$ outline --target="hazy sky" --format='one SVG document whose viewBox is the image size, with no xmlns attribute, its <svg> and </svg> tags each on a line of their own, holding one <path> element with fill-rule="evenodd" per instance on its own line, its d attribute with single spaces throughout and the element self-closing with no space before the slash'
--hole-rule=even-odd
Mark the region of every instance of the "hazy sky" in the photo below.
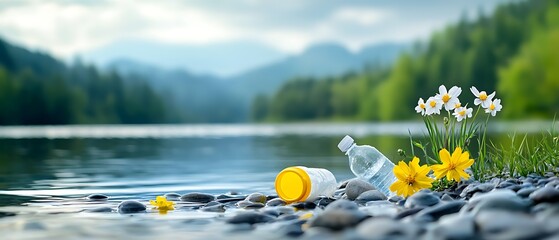
<svg viewBox="0 0 559 240">
<path fill-rule="evenodd" d="M 270 1 L 262 0 L 190 0 L 186 1 L 172 0 L 120 0 L 116 1 L 102 0 L 0 0 L 0 35 L 9 40 L 25 46 L 45 50 L 63 57 L 69 57 L 76 53 L 95 49 L 115 41 L 126 39 L 139 39 L 162 42 L 189 44 L 208 44 L 244 40 L 257 41 L 286 52 L 298 52 L 314 42 L 332 41 L 341 43 L 354 50 L 365 44 L 392 41 L 408 41 L 427 36 L 433 31 L 461 17 L 464 13 L 475 14 L 481 9 L 488 13 L 497 4 L 506 0 L 470 0 L 466 1 L 450 0 L 423 1 L 411 0 L 406 1 L 384 0 L 287 0 Z"/>
</svg>

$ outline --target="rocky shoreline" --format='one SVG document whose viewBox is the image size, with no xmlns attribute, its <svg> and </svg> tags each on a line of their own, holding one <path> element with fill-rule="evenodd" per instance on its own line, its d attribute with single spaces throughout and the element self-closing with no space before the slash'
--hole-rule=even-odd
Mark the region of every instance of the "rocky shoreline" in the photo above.
<svg viewBox="0 0 559 240">
<path fill-rule="evenodd" d="M 216 196 L 202 193 L 190 193 L 183 195 L 172 193 L 166 194 L 167 199 L 177 201 L 178 210 L 184 209 L 208 212 L 228 212 L 234 210 L 234 214 L 224 216 L 218 220 L 232 226 L 229 231 L 249 233 L 254 230 L 271 224 L 269 238 L 300 237 L 304 239 L 336 239 L 340 238 L 353 239 L 559 239 L 559 178 L 552 173 L 542 176 L 531 175 L 527 177 L 504 179 L 494 178 L 490 181 L 483 183 L 470 180 L 459 183 L 453 188 L 438 192 L 423 190 L 406 199 L 396 196 L 388 198 L 368 183 L 358 179 L 352 179 L 341 183 L 333 198 L 322 197 L 312 202 L 287 204 L 276 196 L 253 193 L 246 196 L 233 193 Z M 146 210 L 144 205 L 135 201 L 124 201 L 118 207 L 118 212 L 125 214 L 140 212 Z M 92 209 L 88 211 L 101 211 L 101 209 Z"/>
</svg>

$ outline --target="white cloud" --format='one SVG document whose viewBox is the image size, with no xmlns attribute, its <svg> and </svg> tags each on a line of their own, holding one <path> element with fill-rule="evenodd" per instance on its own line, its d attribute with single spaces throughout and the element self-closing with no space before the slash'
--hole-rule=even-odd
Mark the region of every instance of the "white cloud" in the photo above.
<svg viewBox="0 0 559 240">
<path fill-rule="evenodd" d="M 474 0 L 459 5 L 450 3 L 438 8 L 433 8 L 422 3 L 383 1 L 362 1 L 358 0 L 338 1 L 331 0 L 287 1 L 257 1 L 253 0 L 213 2 L 201 0 L 181 1 L 177 0 L 161 1 L 131 0 L 81 2 L 57 0 L 17 0 L 8 4 L 0 3 L 0 34 L 15 42 L 29 47 L 46 49 L 60 56 L 69 57 L 73 54 L 93 49 L 118 40 L 134 38 L 176 43 L 193 44 L 203 44 L 246 39 L 254 41 L 260 41 L 288 52 L 298 52 L 314 42 L 323 41 L 335 41 L 355 49 L 367 44 L 386 41 L 407 41 L 427 35 L 434 29 L 444 25 L 449 21 L 458 19 L 459 15 L 467 9 L 475 12 L 480 5 L 495 5 L 498 1 L 492 2 L 481 0 Z"/>
</svg>

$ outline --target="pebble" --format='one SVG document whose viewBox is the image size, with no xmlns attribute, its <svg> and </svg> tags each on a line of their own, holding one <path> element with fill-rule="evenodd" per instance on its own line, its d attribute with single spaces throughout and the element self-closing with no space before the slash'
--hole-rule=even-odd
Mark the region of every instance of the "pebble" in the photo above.
<svg viewBox="0 0 559 240">
<path fill-rule="evenodd" d="M 526 187 L 528 188 L 524 188 L 517 191 L 517 195 L 523 198 L 528 198 L 530 194 L 537 190 L 537 188 L 533 187 Z"/>
<path fill-rule="evenodd" d="M 355 200 L 358 196 L 364 192 L 371 190 L 375 190 L 374 186 L 368 182 L 364 181 L 360 179 L 353 179 L 348 182 L 346 188 L 345 187 L 345 192 L 349 200 Z"/>
<path fill-rule="evenodd" d="M 267 200 L 267 199 L 266 195 L 259 193 L 253 193 L 249 195 L 244 199 L 247 201 L 249 201 L 255 203 L 260 203 L 265 204 Z"/>
<path fill-rule="evenodd" d="M 499 210 L 493 211 L 483 211 L 477 214 L 475 218 L 476 227 L 482 234 L 484 239 L 541 239 L 546 234 L 543 225 L 536 221 L 529 215 L 523 213 L 503 211 Z"/>
<path fill-rule="evenodd" d="M 491 183 L 483 183 L 481 184 L 472 184 L 467 187 L 461 192 L 460 197 L 464 197 L 468 198 L 472 197 L 475 193 L 479 192 L 483 193 L 488 192 L 494 189 L 494 185 Z"/>
<path fill-rule="evenodd" d="M 536 203 L 548 202 L 552 203 L 559 202 L 559 190 L 548 186 L 549 187 L 544 187 L 539 189 L 535 191 L 529 195 L 529 198 Z"/>
<path fill-rule="evenodd" d="M 320 197 L 319 199 L 315 200 L 317 207 L 319 207 L 323 208 L 327 206 L 331 203 L 337 200 L 335 198 L 327 197 Z"/>
<path fill-rule="evenodd" d="M 300 203 L 295 203 L 291 205 L 293 207 L 299 210 L 310 210 L 315 209 L 317 205 L 313 202 L 298 202 Z"/>
<path fill-rule="evenodd" d="M 441 198 L 442 201 L 453 201 L 454 199 L 449 195 L 445 193 L 445 194 L 442 195 Z"/>
<path fill-rule="evenodd" d="M 411 196 L 407 199 L 404 205 L 407 208 L 413 208 L 421 206 L 423 206 L 427 207 L 432 206 L 440 202 L 441 200 L 436 196 L 431 193 L 423 192 L 417 192 Z"/>
<path fill-rule="evenodd" d="M 504 210 L 516 212 L 528 212 L 530 206 L 529 202 L 521 198 L 514 192 L 510 190 L 506 189 L 498 189 L 488 193 L 477 195 L 471 198 L 466 209 L 467 211 L 471 210 L 475 214 L 481 211 L 490 210 Z"/>
<path fill-rule="evenodd" d="M 358 209 L 358 205 L 354 202 L 348 200 L 342 199 L 341 199 L 336 201 L 335 201 L 328 205 L 325 209 L 326 210 L 342 209 L 343 210 L 356 210 Z"/>
<path fill-rule="evenodd" d="M 245 206 L 244 208 L 247 209 L 259 209 L 264 207 L 266 206 L 262 203 L 252 203 L 250 204 Z"/>
<path fill-rule="evenodd" d="M 98 207 L 96 208 L 86 209 L 85 212 L 96 213 L 101 213 L 112 212 L 112 208 L 108 207 Z"/>
<path fill-rule="evenodd" d="M 445 215 L 451 214 L 459 212 L 462 207 L 466 204 L 466 202 L 462 200 L 456 200 L 458 201 L 444 202 L 424 209 L 417 213 L 416 216 L 420 219 L 428 219 L 437 220 L 441 217 Z"/>
<path fill-rule="evenodd" d="M 298 237 L 304 234 L 304 232 L 302 228 L 302 224 L 304 223 L 298 221 L 298 222 L 287 224 L 280 227 L 279 231 L 283 233 L 283 235 L 290 237 Z"/>
<path fill-rule="evenodd" d="M 382 200 L 387 200 L 387 198 L 384 194 L 377 190 L 370 190 L 360 194 L 355 200 L 361 202 L 377 201 Z"/>
<path fill-rule="evenodd" d="M 224 212 L 226 211 L 225 206 L 224 204 L 218 203 L 217 204 L 207 205 L 201 208 L 200 210 L 207 212 Z M 213 203 L 212 201 L 211 203 Z"/>
<path fill-rule="evenodd" d="M 181 201 L 189 202 L 206 203 L 210 202 L 215 200 L 215 197 L 213 195 L 202 193 L 192 192 L 194 193 L 189 193 L 184 195 L 181 197 Z"/>
<path fill-rule="evenodd" d="M 441 217 L 435 226 L 429 229 L 424 238 L 425 239 L 447 239 L 460 240 L 479 239 L 482 237 L 476 236 L 474 220 L 473 216 L 467 215 L 452 214 Z"/>
<path fill-rule="evenodd" d="M 419 212 L 424 209 L 426 208 L 424 207 L 415 207 L 417 208 L 405 209 L 397 214 L 395 217 L 395 219 L 402 219 L 409 216 L 413 215 Z"/>
<path fill-rule="evenodd" d="M 142 212 L 146 210 L 146 206 L 139 202 L 134 200 L 125 200 L 118 205 L 118 212 L 121 213 L 127 214 L 128 213 L 135 213 Z"/>
<path fill-rule="evenodd" d="M 282 206 L 286 205 L 286 202 L 280 198 L 276 198 L 269 200 L 266 204 L 266 206 Z"/>
<path fill-rule="evenodd" d="M 394 195 L 390 197 L 389 196 L 388 201 L 395 203 L 404 199 L 403 197 L 396 195 Z"/>
<path fill-rule="evenodd" d="M 88 196 L 87 195 L 87 199 L 97 201 L 108 200 L 109 197 L 103 194 L 92 194 Z"/>
<path fill-rule="evenodd" d="M 309 227 L 320 227 L 332 230 L 337 231 L 350 227 L 356 226 L 360 222 L 369 217 L 369 216 L 362 212 L 354 210 L 334 209 L 329 209 L 331 210 L 326 210 L 314 218 L 309 221 Z"/>
<path fill-rule="evenodd" d="M 167 193 L 163 196 L 168 200 L 171 200 L 176 201 L 180 200 L 181 196 L 180 194 L 176 193 Z"/>
<path fill-rule="evenodd" d="M 253 204 L 255 203 L 245 200 L 241 201 L 240 201 L 236 203 L 236 206 L 240 208 L 245 208 L 245 207 Z"/>
<path fill-rule="evenodd" d="M 269 222 L 274 220 L 274 217 L 273 217 L 269 215 L 252 211 L 248 211 L 244 212 L 241 212 L 227 220 L 226 222 L 232 224 L 253 224 Z"/>
<path fill-rule="evenodd" d="M 399 222 L 395 220 L 388 218 L 371 218 L 362 222 L 356 229 L 357 233 L 363 238 L 368 239 L 416 239 L 417 237 L 418 228 L 412 224 Z"/>
</svg>

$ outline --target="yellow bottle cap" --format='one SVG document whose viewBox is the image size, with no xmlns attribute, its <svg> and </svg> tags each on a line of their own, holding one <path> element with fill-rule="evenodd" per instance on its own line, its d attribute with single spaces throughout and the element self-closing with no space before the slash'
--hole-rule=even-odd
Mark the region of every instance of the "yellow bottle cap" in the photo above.
<svg viewBox="0 0 559 240">
<path fill-rule="evenodd" d="M 280 172 L 277 176 L 275 182 L 275 188 L 278 195 L 281 199 L 288 203 L 306 200 L 310 194 L 311 190 L 311 181 L 309 175 L 302 169 L 298 167 L 288 167 Z"/>
</svg>

